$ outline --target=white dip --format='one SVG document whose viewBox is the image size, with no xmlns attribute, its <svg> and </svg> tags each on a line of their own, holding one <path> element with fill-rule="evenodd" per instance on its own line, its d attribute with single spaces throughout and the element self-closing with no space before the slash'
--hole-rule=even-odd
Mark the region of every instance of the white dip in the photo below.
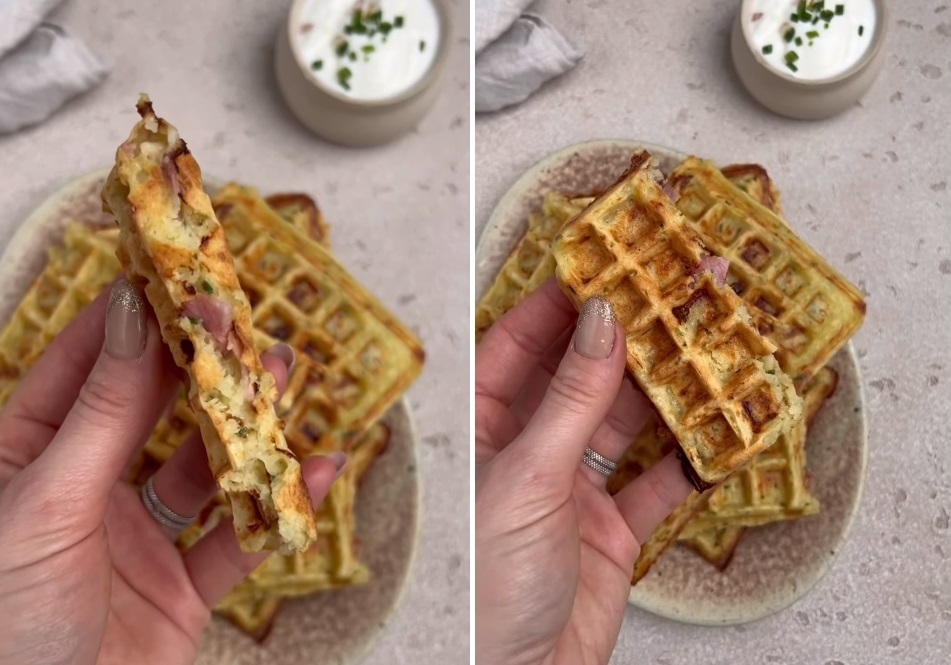
<svg viewBox="0 0 951 665">
<path fill-rule="evenodd" d="M 380 0 L 361 2 L 350 0 L 308 0 L 303 3 L 294 28 L 294 47 L 319 81 L 326 87 L 356 100 L 375 101 L 392 98 L 412 87 L 426 74 L 434 62 L 440 37 L 438 15 L 432 0 Z"/>
<path fill-rule="evenodd" d="M 742 19 L 746 24 L 752 47 L 773 69 L 804 80 L 818 80 L 833 77 L 844 72 L 857 63 L 869 47 L 876 22 L 876 14 L 873 0 L 835 0 L 828 2 L 793 0 L 754 0 Z"/>
</svg>

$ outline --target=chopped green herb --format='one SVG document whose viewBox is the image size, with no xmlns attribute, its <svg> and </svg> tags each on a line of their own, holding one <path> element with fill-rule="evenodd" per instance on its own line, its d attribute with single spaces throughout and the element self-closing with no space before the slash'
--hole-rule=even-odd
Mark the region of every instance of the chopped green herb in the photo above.
<svg viewBox="0 0 951 665">
<path fill-rule="evenodd" d="M 823 10 L 820 14 L 822 20 L 827 22 L 831 20 L 835 14 L 832 10 Z"/>
<path fill-rule="evenodd" d="M 374 22 L 377 23 L 381 22 L 382 16 L 382 12 L 381 10 L 377 10 L 370 15 L 369 19 Z"/>
<path fill-rule="evenodd" d="M 384 35 L 388 35 L 391 31 L 393 27 L 393 24 L 389 22 L 381 22 L 379 26 L 380 32 Z"/>
<path fill-rule="evenodd" d="M 813 16 L 812 24 L 814 25 L 818 23 L 819 21 L 819 17 L 818 15 L 814 17 Z"/>
<path fill-rule="evenodd" d="M 357 57 L 357 55 L 355 52 L 351 51 L 348 55 L 350 61 L 356 61 Z"/>
<path fill-rule="evenodd" d="M 825 29 L 829 29 L 829 23 L 825 23 L 824 26 Z"/>
<path fill-rule="evenodd" d="M 791 71 L 796 72 L 798 71 L 798 67 L 794 64 L 791 62 L 786 62 L 786 65 Z"/>
<path fill-rule="evenodd" d="M 795 23 L 799 21 L 799 15 L 794 13 L 790 15 L 790 21 Z"/>
<path fill-rule="evenodd" d="M 351 70 L 347 67 L 343 67 L 338 70 L 337 75 L 337 79 L 342 88 L 346 90 L 350 90 L 350 81 L 352 74 Z"/>
<path fill-rule="evenodd" d="M 422 52 L 425 50 L 426 43 L 424 40 L 420 40 L 419 45 L 419 51 Z"/>
<path fill-rule="evenodd" d="M 344 57 L 348 50 L 349 46 L 348 41 L 343 41 L 336 47 L 336 55 L 339 57 Z"/>
<path fill-rule="evenodd" d="M 393 22 L 394 27 L 398 28 L 402 28 L 404 24 L 404 17 L 402 16 L 396 16 Z"/>
<path fill-rule="evenodd" d="M 792 41 L 792 40 L 795 35 L 795 31 L 792 27 L 786 30 L 783 36 L 784 41 L 788 43 Z"/>
<path fill-rule="evenodd" d="M 806 4 L 805 0 L 800 0 L 797 6 L 797 13 L 801 14 L 806 11 Z"/>
<path fill-rule="evenodd" d="M 248 428 L 244 427 L 240 427 L 236 432 L 236 436 L 240 438 L 246 438 L 249 431 Z"/>
<path fill-rule="evenodd" d="M 366 44 L 361 47 L 362 52 L 366 53 L 367 54 L 371 53 L 375 51 L 375 46 L 371 44 Z"/>
<path fill-rule="evenodd" d="M 200 286 L 203 291 L 208 294 L 214 294 L 214 289 L 210 283 L 206 280 L 202 280 Z"/>
<path fill-rule="evenodd" d="M 197 325 L 201 323 L 203 319 L 196 317 L 188 317 L 188 320 L 193 324 Z"/>
<path fill-rule="evenodd" d="M 317 71 L 321 70 L 323 66 L 323 60 L 316 60 L 311 64 L 311 68 Z"/>
<path fill-rule="evenodd" d="M 862 25 L 861 24 L 858 28 L 858 35 L 861 36 L 863 35 L 864 31 L 864 26 Z"/>
<path fill-rule="evenodd" d="M 349 26 L 345 26 L 343 30 L 346 35 L 349 35 L 353 34 L 354 30 L 352 26 L 348 25 Z"/>
<path fill-rule="evenodd" d="M 785 54 L 785 61 L 791 63 L 797 61 L 799 57 L 796 51 L 790 51 Z"/>
<path fill-rule="evenodd" d="M 806 33 L 807 38 L 812 39 L 816 39 L 819 35 L 818 31 L 812 30 Z"/>
<path fill-rule="evenodd" d="M 844 14 L 844 5 L 838 3 L 835 7 L 835 14 L 840 16 Z"/>
<path fill-rule="evenodd" d="M 772 53 L 773 49 L 772 45 L 770 44 L 763 46 L 762 53 L 767 55 Z"/>
<path fill-rule="evenodd" d="M 824 7 L 824 0 L 819 0 L 818 2 L 814 3 L 813 8 L 814 11 L 820 11 L 825 8 Z"/>
<path fill-rule="evenodd" d="M 803 43 L 803 41 L 801 37 L 796 37 L 794 41 L 794 42 L 797 46 L 801 46 Z"/>
</svg>

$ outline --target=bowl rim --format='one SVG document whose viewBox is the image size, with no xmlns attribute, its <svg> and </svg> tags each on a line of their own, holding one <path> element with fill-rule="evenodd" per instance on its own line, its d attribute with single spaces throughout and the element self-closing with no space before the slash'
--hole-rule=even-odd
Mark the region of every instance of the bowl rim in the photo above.
<svg viewBox="0 0 951 665">
<path fill-rule="evenodd" d="M 860 73 L 876 58 L 884 43 L 890 17 L 887 0 L 871 0 L 875 8 L 876 14 L 876 22 L 869 46 L 860 59 L 849 68 L 838 74 L 820 79 L 803 79 L 794 77 L 771 66 L 753 46 L 748 31 L 748 22 L 743 20 L 750 6 L 756 0 L 742 0 L 737 18 L 740 24 L 744 45 L 753 58 L 754 62 L 773 76 L 796 86 L 806 88 L 812 88 L 830 86 L 852 78 Z"/>
<path fill-rule="evenodd" d="M 434 84 L 444 63 L 448 56 L 451 39 L 452 24 L 449 10 L 445 0 L 429 0 L 436 10 L 440 34 L 435 58 L 426 72 L 415 84 L 397 95 L 377 100 L 359 100 L 342 94 L 322 83 L 313 73 L 307 63 L 302 62 L 300 53 L 295 46 L 295 34 L 294 27 L 302 10 L 302 5 L 309 0 L 294 0 L 287 17 L 284 28 L 294 63 L 308 84 L 337 101 L 352 107 L 364 109 L 381 109 L 397 105 L 418 95 Z"/>
</svg>

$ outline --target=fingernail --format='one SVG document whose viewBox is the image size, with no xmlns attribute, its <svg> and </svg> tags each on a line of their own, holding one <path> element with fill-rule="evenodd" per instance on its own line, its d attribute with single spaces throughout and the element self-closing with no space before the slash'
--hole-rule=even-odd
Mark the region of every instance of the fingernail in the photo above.
<svg viewBox="0 0 951 665">
<path fill-rule="evenodd" d="M 288 373 L 293 369 L 296 363 L 296 354 L 293 348 L 288 343 L 280 342 L 271 348 L 268 353 L 280 359 L 285 365 L 287 367 Z"/>
<path fill-rule="evenodd" d="M 583 356 L 594 359 L 605 359 L 610 355 L 614 345 L 615 337 L 615 319 L 612 306 L 607 300 L 598 296 L 593 296 L 586 301 L 582 307 L 575 334 L 574 345 L 575 351 Z"/>
<path fill-rule="evenodd" d="M 343 473 L 346 467 L 348 459 L 346 454 L 342 452 L 336 451 L 328 454 L 324 457 L 334 465 L 337 470 L 334 480 L 338 479 Z"/>
<path fill-rule="evenodd" d="M 145 306 L 142 298 L 129 282 L 123 279 L 115 284 L 111 292 L 106 314 L 105 329 L 105 352 L 114 358 L 121 359 L 139 359 L 144 351 L 147 335 L 147 327 Z"/>
</svg>

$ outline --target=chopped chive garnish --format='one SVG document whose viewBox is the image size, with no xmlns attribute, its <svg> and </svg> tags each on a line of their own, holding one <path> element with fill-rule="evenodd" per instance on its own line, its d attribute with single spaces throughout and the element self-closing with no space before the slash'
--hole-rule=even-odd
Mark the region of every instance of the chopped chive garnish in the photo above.
<svg viewBox="0 0 951 665">
<path fill-rule="evenodd" d="M 801 46 L 803 42 L 802 38 L 800 37 L 796 37 L 794 42 L 797 46 Z"/>
<path fill-rule="evenodd" d="M 813 5 L 813 10 L 816 11 L 821 11 L 824 7 L 824 0 L 820 0 Z"/>
<path fill-rule="evenodd" d="M 786 62 L 786 65 L 791 71 L 796 72 L 798 71 L 798 67 L 794 64 L 791 62 Z"/>
<path fill-rule="evenodd" d="M 786 30 L 783 36 L 784 41 L 788 43 L 792 40 L 795 35 L 795 31 L 792 27 Z"/>
<path fill-rule="evenodd" d="M 354 30 L 352 26 L 349 25 L 344 27 L 344 33 L 347 35 L 352 35 Z"/>
<path fill-rule="evenodd" d="M 370 20 L 376 23 L 380 22 L 382 18 L 382 12 L 381 10 L 377 10 L 370 15 Z"/>
<path fill-rule="evenodd" d="M 357 57 L 357 55 L 355 52 L 351 51 L 348 55 L 350 61 L 356 61 Z"/>
<path fill-rule="evenodd" d="M 812 24 L 814 25 L 818 23 L 819 21 L 819 16 L 815 16 L 814 18 L 813 16 Z"/>
<path fill-rule="evenodd" d="M 402 16 L 396 16 L 393 22 L 394 27 L 399 28 L 403 27 L 404 23 L 404 17 Z"/>
<path fill-rule="evenodd" d="M 818 31 L 812 30 L 806 33 L 807 38 L 812 39 L 816 39 L 819 35 Z"/>
<path fill-rule="evenodd" d="M 371 44 L 368 44 L 361 47 L 362 52 L 369 54 L 375 51 L 375 46 Z"/>
<path fill-rule="evenodd" d="M 862 25 L 861 24 L 858 28 L 858 35 L 861 36 L 863 35 L 864 31 L 864 26 Z"/>
<path fill-rule="evenodd" d="M 388 22 L 381 22 L 379 27 L 381 34 L 388 35 L 391 31 L 393 27 L 392 23 Z"/>
<path fill-rule="evenodd" d="M 763 46 L 762 53 L 767 55 L 772 53 L 773 49 L 772 45 L 770 44 Z"/>
<path fill-rule="evenodd" d="M 214 289 L 210 283 L 206 280 L 202 280 L 200 286 L 203 291 L 208 294 L 214 294 Z"/>
<path fill-rule="evenodd" d="M 236 431 L 236 436 L 240 438 L 246 438 L 249 430 L 245 427 L 241 427 Z"/>
<path fill-rule="evenodd" d="M 835 14 L 832 10 L 823 10 L 820 14 L 822 20 L 827 22 L 831 20 Z"/>
<path fill-rule="evenodd" d="M 350 69 L 346 67 L 338 69 L 337 75 L 337 79 L 342 88 L 346 90 L 350 90 L 350 83 L 349 83 L 352 73 Z"/>
<path fill-rule="evenodd" d="M 798 14 L 794 14 L 796 13 L 790 15 L 790 21 L 795 23 L 796 22 L 800 21 L 799 20 Z"/>
<path fill-rule="evenodd" d="M 785 60 L 790 63 L 797 61 L 799 57 L 795 51 L 790 51 L 785 54 Z"/>
<path fill-rule="evenodd" d="M 426 43 L 424 40 L 420 40 L 419 45 L 419 51 L 422 52 L 425 50 Z"/>
<path fill-rule="evenodd" d="M 835 14 L 840 16 L 844 14 L 844 5 L 838 3 L 835 7 Z"/>
<path fill-rule="evenodd" d="M 193 324 L 197 325 L 201 323 L 203 319 L 196 317 L 188 317 L 188 320 Z"/>
<path fill-rule="evenodd" d="M 825 29 L 829 29 L 829 23 L 825 23 L 824 26 Z"/>
<path fill-rule="evenodd" d="M 318 71 L 322 69 L 323 65 L 323 61 L 321 60 L 316 60 L 311 64 L 311 68 Z"/>
<path fill-rule="evenodd" d="M 797 13 L 801 14 L 806 11 L 806 4 L 805 0 L 800 0 L 797 6 Z"/>
<path fill-rule="evenodd" d="M 347 53 L 349 46 L 347 41 L 343 41 L 337 46 L 336 51 L 336 55 L 339 57 L 343 57 Z"/>
</svg>

